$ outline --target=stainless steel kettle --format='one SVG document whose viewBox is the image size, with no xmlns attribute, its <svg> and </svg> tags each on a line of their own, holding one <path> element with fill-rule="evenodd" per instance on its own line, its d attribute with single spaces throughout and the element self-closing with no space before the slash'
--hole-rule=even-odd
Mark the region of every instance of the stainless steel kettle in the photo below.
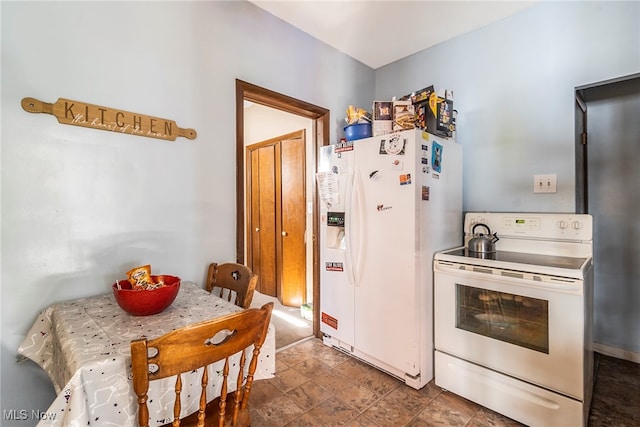
<svg viewBox="0 0 640 427">
<path fill-rule="evenodd" d="M 468 249 L 470 252 L 483 253 L 492 253 L 496 251 L 495 244 L 499 239 L 496 233 L 491 234 L 490 228 L 486 225 L 482 223 L 477 223 L 473 226 L 472 231 L 473 237 L 469 240 L 468 245 Z M 487 234 L 480 233 L 476 235 L 476 227 L 483 227 L 487 230 Z"/>
</svg>

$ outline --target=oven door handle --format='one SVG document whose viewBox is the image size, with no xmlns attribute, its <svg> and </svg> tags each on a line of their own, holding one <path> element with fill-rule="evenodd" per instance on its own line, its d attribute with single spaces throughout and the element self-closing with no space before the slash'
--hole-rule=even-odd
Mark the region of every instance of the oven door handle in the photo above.
<svg viewBox="0 0 640 427">
<path fill-rule="evenodd" d="M 475 266 L 444 261 L 436 261 L 434 267 L 434 274 L 440 273 L 484 280 L 490 279 L 494 281 L 510 282 L 515 284 L 520 287 L 526 286 L 531 288 L 544 289 L 559 292 L 574 294 L 583 294 L 583 281 L 578 279 L 569 278 L 540 274 L 524 272 L 518 272 L 487 267 Z"/>
</svg>

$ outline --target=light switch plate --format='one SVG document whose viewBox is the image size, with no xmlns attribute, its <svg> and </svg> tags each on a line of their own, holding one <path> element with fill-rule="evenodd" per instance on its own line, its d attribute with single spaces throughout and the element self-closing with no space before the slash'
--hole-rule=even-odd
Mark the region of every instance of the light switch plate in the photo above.
<svg viewBox="0 0 640 427">
<path fill-rule="evenodd" d="M 556 174 L 544 174 L 542 175 L 534 175 L 534 193 L 557 193 L 557 178 Z"/>
</svg>

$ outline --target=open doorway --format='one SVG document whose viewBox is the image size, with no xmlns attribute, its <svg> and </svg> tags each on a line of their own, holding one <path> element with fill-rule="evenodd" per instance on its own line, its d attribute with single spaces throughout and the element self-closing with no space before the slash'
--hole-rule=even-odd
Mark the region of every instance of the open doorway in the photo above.
<svg viewBox="0 0 640 427">
<path fill-rule="evenodd" d="M 306 118 L 312 120 L 312 131 L 307 137 L 313 156 L 313 170 L 308 171 L 308 179 L 314 179 L 317 168 L 316 154 L 320 146 L 329 145 L 329 110 L 240 80 L 236 80 L 236 245 L 236 260 L 240 263 L 245 263 L 246 245 L 246 233 L 245 190 L 246 186 L 244 168 L 245 163 L 244 102 L 248 101 Z M 319 221 L 317 197 L 314 185 L 309 196 L 312 201 L 313 221 L 312 231 L 308 237 L 312 240 L 313 248 L 312 261 L 313 271 L 312 275 L 313 301 L 313 335 L 320 338 L 319 319 L 319 245 L 318 241 Z"/>
<path fill-rule="evenodd" d="M 576 212 L 592 214 L 594 221 L 594 328 L 593 332 L 594 350 L 606 355 L 640 363 L 640 293 L 637 288 L 640 281 L 640 269 L 637 256 L 640 252 L 640 189 L 637 184 L 640 180 L 640 170 L 636 167 L 640 159 L 640 121 L 640 73 L 576 88 Z"/>
<path fill-rule="evenodd" d="M 256 291 L 275 298 L 284 306 L 299 308 L 312 300 L 312 275 L 311 268 L 312 240 L 305 237 L 312 231 L 312 212 L 307 209 L 306 191 L 314 182 L 306 176 L 311 152 L 306 148 L 305 128 L 273 137 L 273 126 L 279 133 L 280 126 L 297 126 L 295 116 L 250 103 L 245 109 L 245 163 L 246 225 L 245 230 L 246 264 L 258 277 Z M 261 135 L 272 135 L 269 139 L 263 140 Z"/>
</svg>

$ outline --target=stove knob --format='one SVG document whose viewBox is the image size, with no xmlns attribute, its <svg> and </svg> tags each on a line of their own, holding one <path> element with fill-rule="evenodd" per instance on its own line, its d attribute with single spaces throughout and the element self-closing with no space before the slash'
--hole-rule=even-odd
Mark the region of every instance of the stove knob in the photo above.
<svg viewBox="0 0 640 427">
<path fill-rule="evenodd" d="M 573 221 L 572 226 L 575 230 L 580 230 L 582 227 L 582 223 L 578 221 Z"/>
<path fill-rule="evenodd" d="M 560 220 L 558 223 L 558 227 L 563 230 L 567 228 L 568 225 L 567 224 L 564 220 Z"/>
</svg>

